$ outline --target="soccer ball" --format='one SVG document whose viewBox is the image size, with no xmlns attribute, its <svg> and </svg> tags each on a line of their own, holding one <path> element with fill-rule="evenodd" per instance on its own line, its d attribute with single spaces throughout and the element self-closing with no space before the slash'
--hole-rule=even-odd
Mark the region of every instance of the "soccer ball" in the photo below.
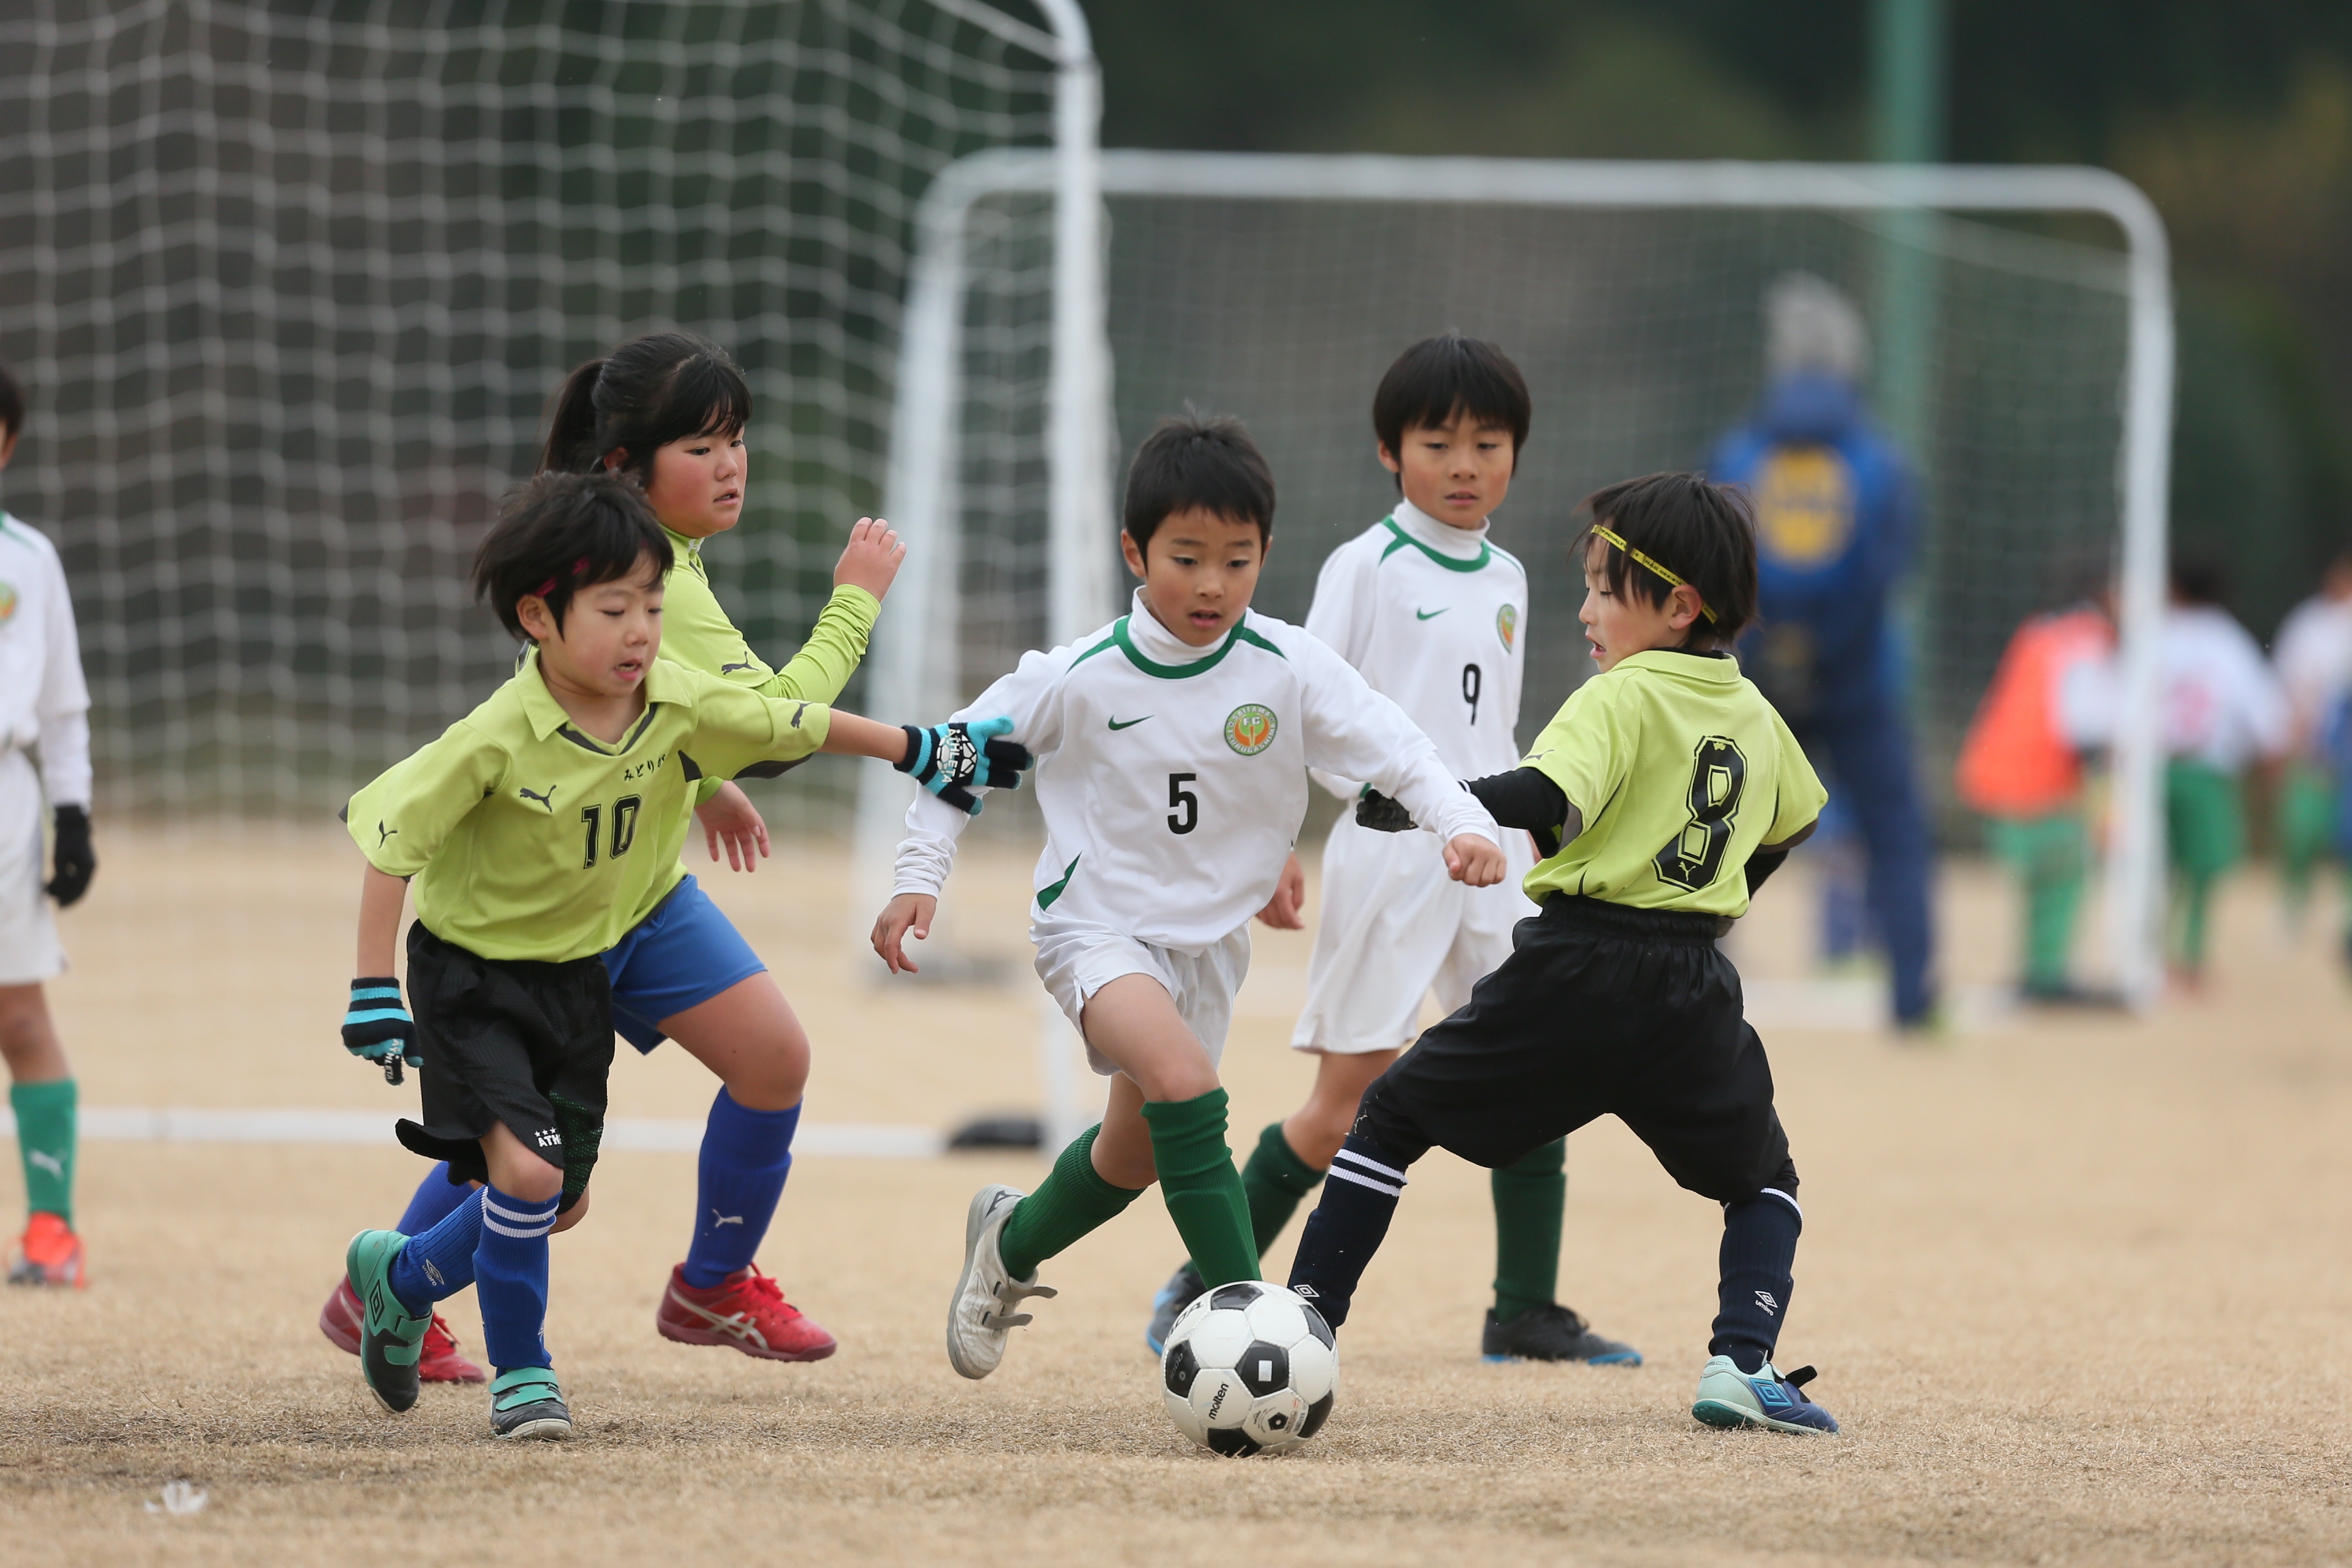
<svg viewBox="0 0 2352 1568">
<path fill-rule="evenodd" d="M 1302 1445 L 1324 1424 L 1334 1404 L 1339 1366 L 1332 1331 L 1309 1302 L 1283 1287 L 1255 1281 L 1227 1284 L 1200 1297 L 1179 1316 L 1169 1334 L 1161 1362 L 1164 1398 L 1173 1421 L 1189 1437 L 1219 1455 L 1236 1457 L 1285 1450 Z"/>
</svg>

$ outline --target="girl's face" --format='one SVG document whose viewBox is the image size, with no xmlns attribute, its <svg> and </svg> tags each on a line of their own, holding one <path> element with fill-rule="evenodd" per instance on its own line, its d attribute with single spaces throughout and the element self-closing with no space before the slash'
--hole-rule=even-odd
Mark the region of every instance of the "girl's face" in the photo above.
<svg viewBox="0 0 2352 1568">
<path fill-rule="evenodd" d="M 1663 605 L 1653 605 L 1637 594 L 1611 592 L 1605 574 L 1604 553 L 1614 547 L 1596 536 L 1588 542 L 1584 564 L 1587 593 L 1580 616 L 1592 659 L 1603 673 L 1636 653 L 1661 648 L 1681 648 L 1688 643 L 1690 629 L 1701 615 L 1699 595 L 1687 584 L 1675 586 Z"/>
<path fill-rule="evenodd" d="M 707 538 L 734 527 L 740 520 L 748 469 L 747 450 L 740 430 L 691 436 L 667 443 L 656 450 L 646 486 L 646 496 L 659 521 L 668 530 L 692 539 Z"/>
</svg>

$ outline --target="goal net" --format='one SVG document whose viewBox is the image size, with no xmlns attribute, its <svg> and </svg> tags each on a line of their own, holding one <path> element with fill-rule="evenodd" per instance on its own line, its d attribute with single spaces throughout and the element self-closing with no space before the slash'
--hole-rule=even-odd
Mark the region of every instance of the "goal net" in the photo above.
<svg viewBox="0 0 2352 1568">
<path fill-rule="evenodd" d="M 1702 467 L 1718 440 L 1754 413 L 1766 383 L 1767 291 L 1794 273 L 1828 282 L 1857 305 L 1877 346 L 1876 384 L 1906 389 L 1898 424 L 1920 483 L 1921 529 L 1916 563 L 1897 600 L 1898 641 L 1923 784 L 1951 821 L 1950 761 L 2005 643 L 2023 617 L 2123 565 L 2132 378 L 2169 374 L 2135 344 L 2133 255 L 2080 209 L 2114 204 L 2105 186 L 1973 203 L 2025 209 L 1999 222 L 1842 201 L 1834 170 L 1614 166 L 1110 152 L 1105 155 L 1108 328 L 1116 452 L 1129 453 L 1157 417 L 1189 405 L 1244 418 L 1269 456 L 1281 495 L 1276 545 L 1256 604 L 1283 618 L 1303 618 L 1322 558 L 1394 504 L 1368 421 L 1370 393 L 1395 353 L 1422 335 L 1452 329 L 1499 342 L 1528 375 L 1536 422 L 1495 537 L 1526 563 L 1532 579 L 1525 740 L 1589 668 L 1575 616 L 1582 586 L 1567 551 L 1579 499 L 1606 482 L 1660 468 Z M 929 662 L 936 698 L 966 698 L 1045 637 L 1041 364 L 991 282 L 1029 268 L 1041 172 L 1006 159 L 959 231 L 966 276 L 952 418 L 940 435 L 940 461 L 954 468 L 937 517 L 901 520 L 956 538 L 962 625 L 953 659 Z M 2161 560 L 2160 487 L 2152 557 L 2141 540 L 2127 621 L 2148 625 L 2148 562 Z M 2145 899 L 2152 843 L 2138 830 L 2117 837 Z M 1097 550 L 1114 552 L 1108 474 Z M 1818 203 L 1789 193 L 1790 177 L 1824 188 Z M 1895 288 L 1914 291 L 1902 321 L 1887 306 Z M 2118 926 L 2111 949 L 2138 947 L 2140 935 Z M 1728 176 L 1748 186 L 1711 195 L 1706 186 Z M 1694 188 L 1684 199 L 1658 194 L 1678 178 Z"/>
<path fill-rule="evenodd" d="M 943 166 L 984 148 L 1042 146 L 1053 139 L 1055 41 L 1034 19 L 969 0 L 625 0 L 585 9 L 549 0 L 348 0 L 295 6 L 234 0 L 30 0 L 0 15 L 0 348 L 27 388 L 31 420 L 0 500 L 59 542 L 81 616 L 101 806 L 150 817 L 306 818 L 467 710 L 510 668 L 511 646 L 464 587 L 471 551 L 499 491 L 531 470 L 544 405 L 566 369 L 636 331 L 673 325 L 706 332 L 735 353 L 757 394 L 750 500 L 740 528 L 708 552 L 719 592 L 762 649 L 789 653 L 822 604 L 847 523 L 880 508 L 914 208 Z M 1002 300 L 1049 289 L 1043 253 L 1007 263 L 992 285 Z M 799 807 L 844 787 L 820 765 L 766 798 Z"/>
</svg>

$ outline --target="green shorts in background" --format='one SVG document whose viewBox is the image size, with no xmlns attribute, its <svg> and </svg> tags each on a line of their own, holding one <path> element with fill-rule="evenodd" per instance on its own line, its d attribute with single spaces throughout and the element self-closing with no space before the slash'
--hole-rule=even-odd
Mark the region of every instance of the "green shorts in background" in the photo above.
<svg viewBox="0 0 2352 1568">
<path fill-rule="evenodd" d="M 2233 866 L 2244 854 L 2245 828 L 2242 797 L 2237 778 L 2194 760 L 2177 758 L 2168 762 L 2165 781 L 2168 856 L 2175 873 L 2200 881 L 2213 878 Z"/>
</svg>

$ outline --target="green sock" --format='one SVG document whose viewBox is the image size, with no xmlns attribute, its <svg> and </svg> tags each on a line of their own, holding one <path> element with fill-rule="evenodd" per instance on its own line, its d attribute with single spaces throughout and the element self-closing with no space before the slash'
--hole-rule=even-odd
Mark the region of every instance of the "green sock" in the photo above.
<svg viewBox="0 0 2352 1568">
<path fill-rule="evenodd" d="M 77 1142 L 77 1084 L 73 1079 L 13 1085 L 8 1097 L 16 1120 L 16 1131 L 29 1211 L 53 1213 L 70 1225 L 72 1220 L 72 1181 Z"/>
<path fill-rule="evenodd" d="M 1241 1173 L 1257 1253 L 1261 1258 L 1290 1219 L 1304 1198 L 1324 1179 L 1325 1172 L 1310 1165 L 1289 1145 L 1280 1121 L 1266 1125 Z"/>
<path fill-rule="evenodd" d="M 1210 1288 L 1258 1277 L 1258 1252 L 1253 1242 L 1248 1201 L 1226 1140 L 1228 1095 L 1221 1087 L 1189 1101 L 1147 1102 L 1140 1108 L 1150 1130 L 1162 1198 L 1205 1284 Z"/>
<path fill-rule="evenodd" d="M 1564 1138 L 1541 1146 L 1509 1165 L 1491 1171 L 1490 1183 L 1496 1218 L 1497 1260 L 1494 1311 L 1498 1321 L 1507 1321 L 1555 1300 L 1566 1190 Z"/>
<path fill-rule="evenodd" d="M 1062 1152 L 1050 1173 L 1037 1190 L 1018 1201 L 1000 1234 L 1000 1255 L 1009 1273 L 1019 1281 L 1032 1278 L 1041 1261 L 1055 1256 L 1122 1212 L 1142 1191 L 1120 1188 L 1106 1181 L 1093 1167 L 1090 1152 L 1101 1129 L 1098 1123 L 1084 1132 Z"/>
</svg>

